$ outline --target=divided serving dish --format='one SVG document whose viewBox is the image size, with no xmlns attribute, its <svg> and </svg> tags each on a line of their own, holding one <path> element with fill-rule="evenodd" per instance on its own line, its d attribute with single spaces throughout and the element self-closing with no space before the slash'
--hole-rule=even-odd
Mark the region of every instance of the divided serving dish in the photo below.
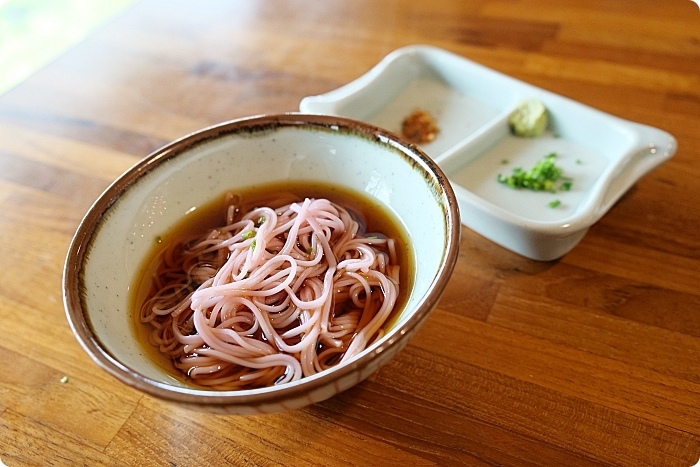
<svg viewBox="0 0 700 467">
<path fill-rule="evenodd" d="M 305 97 L 300 104 L 300 112 L 341 116 L 363 121 L 401 135 L 401 122 L 415 110 L 428 112 L 437 122 L 440 131 L 434 140 L 420 146 L 446 173 L 457 196 L 462 224 L 508 249 L 532 259 L 545 261 L 559 258 L 576 246 L 591 225 L 598 221 L 630 187 L 648 172 L 673 156 L 677 147 L 675 138 L 663 130 L 619 118 L 511 77 L 447 51 L 429 46 L 415 45 L 393 51 L 366 73 L 348 84 L 322 95 Z M 571 190 L 554 193 L 512 189 L 496 181 L 499 174 L 507 175 L 516 167 L 528 169 L 549 153 L 556 153 L 556 163 L 572 181 Z M 528 138 L 513 136 L 507 118 L 526 99 L 537 99 L 546 106 L 549 117 L 548 128 L 542 136 Z"/>
</svg>

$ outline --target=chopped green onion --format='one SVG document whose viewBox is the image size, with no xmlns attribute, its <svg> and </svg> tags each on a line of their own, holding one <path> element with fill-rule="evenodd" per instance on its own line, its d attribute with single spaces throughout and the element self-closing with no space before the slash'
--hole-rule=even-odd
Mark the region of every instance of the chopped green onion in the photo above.
<svg viewBox="0 0 700 467">
<path fill-rule="evenodd" d="M 505 176 L 500 173 L 497 177 L 497 181 L 513 189 L 529 189 L 535 191 L 545 191 L 554 193 L 560 190 L 571 190 L 572 180 L 562 176 L 563 170 L 555 164 L 556 154 L 554 152 L 547 155 L 530 169 L 526 171 L 521 168 L 514 168 L 511 175 Z M 558 180 L 564 180 L 558 187 L 557 185 Z"/>
<path fill-rule="evenodd" d="M 243 233 L 242 238 L 245 240 L 252 238 L 256 236 L 256 232 L 254 231 L 248 231 Z"/>
<path fill-rule="evenodd" d="M 554 208 L 558 207 L 561 203 L 561 201 L 557 199 L 558 200 L 554 200 L 548 203 L 548 205 L 550 208 Z"/>
</svg>

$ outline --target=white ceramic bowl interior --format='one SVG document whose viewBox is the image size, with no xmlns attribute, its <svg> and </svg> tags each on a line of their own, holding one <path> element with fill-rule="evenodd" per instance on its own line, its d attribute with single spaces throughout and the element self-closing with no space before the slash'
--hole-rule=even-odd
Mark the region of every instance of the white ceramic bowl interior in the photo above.
<svg viewBox="0 0 700 467">
<path fill-rule="evenodd" d="M 69 250 L 64 276 L 64 300 L 69 321 L 80 343 L 97 364 L 124 382 L 156 396 L 197 407 L 209 406 L 226 413 L 259 413 L 294 408 L 323 400 L 361 381 L 394 355 L 406 342 L 434 306 L 451 273 L 457 256 L 459 240 L 459 215 L 455 196 L 439 168 L 427 156 L 405 146 L 382 130 L 340 118 L 290 114 L 237 120 L 206 129 L 170 144 L 139 162 L 107 189 L 86 215 Z M 380 202 L 401 221 L 410 238 L 416 259 L 414 286 L 398 321 L 386 336 L 351 361 L 314 376 L 279 387 L 238 391 L 210 391 L 190 388 L 169 375 L 144 355 L 132 332 L 129 289 L 144 257 L 152 247 L 154 238 L 196 209 L 228 190 L 284 180 L 309 180 L 336 184 L 362 192 Z"/>
<path fill-rule="evenodd" d="M 488 238 L 524 256 L 539 260 L 556 259 L 572 249 L 586 233 L 639 178 L 672 156 L 676 150 L 676 140 L 665 131 L 618 118 L 569 99 L 518 80 L 441 49 L 427 46 L 409 46 L 392 52 L 364 75 L 342 87 L 322 95 L 305 97 L 299 106 L 302 112 L 344 116 L 365 121 L 400 135 L 402 120 L 415 110 L 425 110 L 437 120 L 440 132 L 435 140 L 421 147 L 438 163 L 450 179 L 459 201 L 462 223 Z M 511 189 L 495 181 L 498 174 L 508 174 L 515 167 L 527 168 L 551 152 L 557 153 L 557 163 L 573 181 L 572 190 L 555 194 Z M 547 107 L 550 117 L 549 130 L 539 138 L 513 137 L 508 126 L 508 116 L 523 101 L 530 98 L 540 99 Z M 561 202 L 555 209 L 548 205 L 555 199 Z"/>
</svg>

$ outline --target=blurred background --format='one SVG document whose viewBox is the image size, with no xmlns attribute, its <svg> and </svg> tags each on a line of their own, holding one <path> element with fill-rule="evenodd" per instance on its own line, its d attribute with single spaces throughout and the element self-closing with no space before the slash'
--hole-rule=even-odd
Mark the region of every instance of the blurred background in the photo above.
<svg viewBox="0 0 700 467">
<path fill-rule="evenodd" d="M 0 94 L 10 89 L 47 64 L 98 27 L 134 2 L 133 0 L 0 0 Z"/>
</svg>

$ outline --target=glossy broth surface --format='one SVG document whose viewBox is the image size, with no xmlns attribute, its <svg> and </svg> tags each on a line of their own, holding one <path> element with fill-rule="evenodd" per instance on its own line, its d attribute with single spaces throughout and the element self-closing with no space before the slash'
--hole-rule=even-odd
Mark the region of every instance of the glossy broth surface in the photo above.
<svg viewBox="0 0 700 467">
<path fill-rule="evenodd" d="M 131 320 L 134 332 L 144 353 L 170 374 L 174 378 L 181 382 L 198 387 L 177 369 L 169 358 L 161 353 L 157 347 L 149 343 L 148 336 L 152 329 L 148 323 L 142 323 L 139 318 L 139 311 L 143 303 L 153 294 L 152 285 L 152 277 L 158 266 L 162 252 L 170 243 L 176 243 L 193 234 L 203 233 L 225 224 L 226 212 L 228 207 L 227 196 L 234 195 L 238 208 L 236 217 L 257 207 L 266 206 L 277 208 L 295 202 L 301 202 L 306 198 L 325 198 L 345 208 L 357 219 L 361 220 L 367 234 L 378 233 L 395 240 L 397 258 L 400 268 L 399 279 L 400 283 L 397 301 L 391 315 L 384 325 L 385 330 L 390 329 L 405 306 L 414 281 L 415 271 L 415 259 L 406 231 L 398 219 L 386 208 L 368 195 L 336 186 L 314 182 L 293 182 L 284 182 L 224 193 L 205 205 L 191 208 L 180 222 L 167 231 L 159 234 L 153 240 L 153 247 L 143 262 L 132 287 L 132 313 Z"/>
</svg>

